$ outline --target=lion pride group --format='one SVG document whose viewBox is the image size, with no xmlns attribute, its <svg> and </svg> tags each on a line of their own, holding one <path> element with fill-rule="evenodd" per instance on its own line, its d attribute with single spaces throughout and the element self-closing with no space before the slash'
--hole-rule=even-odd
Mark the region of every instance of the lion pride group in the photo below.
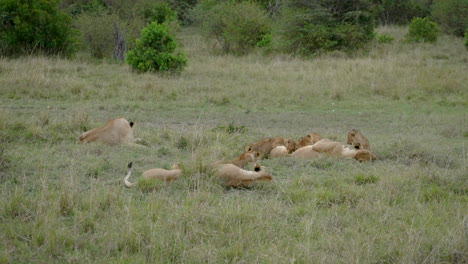
<svg viewBox="0 0 468 264">
<path fill-rule="evenodd" d="M 346 144 L 321 137 L 318 133 L 312 133 L 305 136 L 296 141 L 289 138 L 277 137 L 261 140 L 253 143 L 246 147 L 243 153 L 238 157 L 231 160 L 218 161 L 213 164 L 215 175 L 223 180 L 224 185 L 228 187 L 248 187 L 253 183 L 257 181 L 271 181 L 273 178 L 271 174 L 265 171 L 264 167 L 257 163 L 257 161 L 265 158 L 288 157 L 311 159 L 317 158 L 325 155 L 333 157 L 354 159 L 360 162 L 366 161 L 375 160 L 375 156 L 371 153 L 369 143 L 366 137 L 359 130 L 352 129 L 348 132 Z M 109 121 L 101 127 L 90 130 L 80 136 L 80 143 L 89 143 L 97 141 L 112 145 L 123 144 L 142 146 L 137 142 L 141 140 L 134 137 L 133 128 L 134 122 L 129 122 L 123 118 L 116 118 Z M 142 177 L 149 179 L 158 179 L 166 182 L 170 182 L 177 179 L 182 173 L 182 167 L 178 164 L 174 164 L 170 170 L 157 168 L 144 171 Z M 127 173 L 124 178 L 124 182 L 125 186 L 130 187 L 136 184 L 129 181 L 132 171 L 132 163 L 129 163 Z M 248 165 L 252 165 L 252 170 L 245 169 Z"/>
</svg>

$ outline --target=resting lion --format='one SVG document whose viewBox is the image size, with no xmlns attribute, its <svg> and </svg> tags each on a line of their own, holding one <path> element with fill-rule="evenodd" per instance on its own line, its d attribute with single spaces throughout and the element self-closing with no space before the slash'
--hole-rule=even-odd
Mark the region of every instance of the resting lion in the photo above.
<svg viewBox="0 0 468 264">
<path fill-rule="evenodd" d="M 163 168 L 158 168 L 147 170 L 143 172 L 143 177 L 146 179 L 158 179 L 166 182 L 170 182 L 177 179 L 181 174 L 182 172 L 180 164 L 173 164 L 171 170 L 161 169 Z M 133 183 L 129 182 L 129 179 L 132 173 L 132 163 L 131 161 L 128 165 L 128 170 L 126 175 L 124 179 L 124 183 L 126 187 L 131 187 L 137 184 L 138 183 Z"/>
<path fill-rule="evenodd" d="M 354 146 L 357 149 L 363 149 L 370 150 L 370 146 L 368 141 L 366 137 L 359 131 L 355 129 L 351 129 L 348 133 L 347 138 L 347 144 Z"/>
<path fill-rule="evenodd" d="M 228 163 L 233 164 L 241 168 L 244 168 L 247 164 L 251 163 L 255 163 L 260 154 L 259 152 L 253 151 L 247 151 L 243 153 L 238 157 L 234 159 L 233 159 L 222 163 Z"/>
<path fill-rule="evenodd" d="M 270 153 L 275 147 L 280 146 L 284 146 L 288 149 L 288 153 L 292 153 L 294 151 L 295 147 L 295 143 L 292 139 L 280 137 L 274 137 L 276 138 L 271 138 L 258 141 L 246 147 L 245 151 L 256 151 L 260 153 L 260 157 L 258 158 L 263 158 L 268 157 Z"/>
<path fill-rule="evenodd" d="M 107 121 L 105 125 L 101 127 L 92 129 L 82 134 L 79 139 L 81 143 L 89 143 L 97 141 L 100 141 L 110 145 L 122 144 L 143 146 L 134 143 L 139 140 L 134 138 L 133 129 L 134 122 L 129 122 L 123 118 L 110 119 L 112 120 Z"/>
<path fill-rule="evenodd" d="M 310 158 L 316 158 L 321 156 L 321 154 L 313 149 L 313 145 L 309 145 L 307 146 L 301 147 L 291 154 L 291 157 L 305 158 L 309 159 Z"/>
<path fill-rule="evenodd" d="M 295 144 L 295 150 L 296 150 L 305 146 L 312 145 L 322 139 L 322 138 L 319 133 L 314 132 L 312 133 L 300 138 Z"/>
<path fill-rule="evenodd" d="M 310 146 L 310 149 L 316 152 L 325 154 L 331 156 L 349 158 L 353 158 L 359 161 L 364 161 L 375 160 L 376 158 L 369 150 L 365 149 L 357 149 L 353 147 L 349 147 L 339 142 L 332 141 L 328 139 L 322 139 L 317 142 L 313 145 Z"/>
<path fill-rule="evenodd" d="M 244 188 L 248 187 L 253 183 L 257 181 L 272 181 L 272 175 L 267 172 L 265 172 L 263 167 L 257 164 L 254 171 L 250 171 L 242 169 L 232 164 L 222 164 L 217 166 L 215 171 L 215 175 L 223 180 L 226 187 L 239 187 Z"/>
<path fill-rule="evenodd" d="M 278 146 L 274 148 L 270 151 L 269 157 L 271 158 L 282 157 L 289 156 L 289 154 L 287 148 L 284 146 Z"/>
</svg>

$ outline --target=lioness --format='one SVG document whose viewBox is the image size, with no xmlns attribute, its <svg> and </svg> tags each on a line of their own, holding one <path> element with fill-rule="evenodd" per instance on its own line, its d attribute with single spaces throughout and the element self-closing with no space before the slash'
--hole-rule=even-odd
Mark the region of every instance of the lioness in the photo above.
<svg viewBox="0 0 468 264">
<path fill-rule="evenodd" d="M 296 150 L 305 146 L 312 145 L 322 139 L 322 138 L 320 135 L 320 134 L 314 132 L 312 133 L 300 138 L 295 144 L 295 150 Z"/>
<path fill-rule="evenodd" d="M 292 153 L 294 151 L 295 147 L 295 143 L 292 139 L 280 137 L 274 137 L 276 138 L 271 138 L 258 141 L 246 147 L 245 151 L 256 151 L 260 153 L 260 159 L 266 157 L 270 154 L 271 150 L 278 146 L 284 146 L 288 149 L 288 153 Z"/>
<path fill-rule="evenodd" d="M 260 153 L 255 151 L 248 151 L 243 153 L 238 157 L 229 161 L 224 162 L 222 162 L 227 164 L 228 163 L 233 164 L 241 168 L 244 168 L 247 164 L 251 163 L 255 163 L 257 159 L 260 155 Z"/>
<path fill-rule="evenodd" d="M 359 131 L 355 129 L 351 129 L 348 133 L 347 138 L 347 143 L 355 147 L 353 148 L 359 149 L 363 149 L 370 150 L 370 146 L 368 141 L 366 137 Z"/>
<path fill-rule="evenodd" d="M 134 143 L 137 139 L 134 138 L 133 129 L 134 122 L 129 122 L 123 118 L 110 119 L 112 120 L 107 121 L 105 125 L 101 127 L 92 129 L 82 134 L 79 139 L 81 143 L 89 143 L 97 141 L 100 141 L 110 145 L 123 144 L 134 145 L 138 145 Z M 137 146 L 142 146 L 141 144 Z"/>
<path fill-rule="evenodd" d="M 280 157 L 284 157 L 289 155 L 287 148 L 284 146 L 278 146 L 274 148 L 270 151 L 269 157 L 273 158 Z"/>
<path fill-rule="evenodd" d="M 217 166 L 215 173 L 215 175 L 223 180 L 226 187 L 238 187 L 245 188 L 250 186 L 253 182 L 258 181 L 272 181 L 272 175 L 264 171 L 264 168 L 257 163 L 254 171 L 250 171 L 242 169 L 232 164 L 222 164 Z"/>
<path fill-rule="evenodd" d="M 363 149 L 350 148 L 346 146 L 339 142 L 332 141 L 328 139 L 323 139 L 311 146 L 311 150 L 331 156 L 349 158 L 353 158 L 361 162 L 364 161 L 375 160 L 376 158 L 369 150 Z"/>
<path fill-rule="evenodd" d="M 177 179 L 181 174 L 182 172 L 180 164 L 173 164 L 171 170 L 161 169 L 163 168 L 158 168 L 147 170 L 143 172 L 143 177 L 146 179 L 158 179 L 166 182 L 170 182 Z M 132 173 L 132 163 L 131 161 L 128 165 L 128 170 L 126 175 L 124 179 L 124 183 L 126 187 L 131 187 L 137 184 L 138 183 L 133 183 L 129 182 L 129 179 Z"/>
<path fill-rule="evenodd" d="M 321 154 L 313 149 L 313 145 L 309 145 L 307 146 L 306 146 L 299 148 L 291 154 L 291 157 L 308 158 L 316 158 L 321 156 Z"/>
</svg>

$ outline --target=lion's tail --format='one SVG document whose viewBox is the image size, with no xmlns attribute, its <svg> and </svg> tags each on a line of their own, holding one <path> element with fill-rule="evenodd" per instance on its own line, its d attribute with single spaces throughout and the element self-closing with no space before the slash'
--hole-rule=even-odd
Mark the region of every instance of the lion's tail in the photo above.
<svg viewBox="0 0 468 264">
<path fill-rule="evenodd" d="M 132 171 L 132 163 L 131 161 L 128 165 L 128 170 L 126 176 L 125 175 L 124 182 L 125 186 L 129 188 L 135 185 L 137 183 L 133 183 L 129 182 L 129 179 L 131 175 Z"/>
</svg>

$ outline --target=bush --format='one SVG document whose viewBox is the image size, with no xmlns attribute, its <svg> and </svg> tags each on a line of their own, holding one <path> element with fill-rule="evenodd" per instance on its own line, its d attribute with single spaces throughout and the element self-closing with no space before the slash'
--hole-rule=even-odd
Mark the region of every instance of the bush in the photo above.
<svg viewBox="0 0 468 264">
<path fill-rule="evenodd" d="M 406 34 L 406 39 L 411 42 L 436 42 L 438 38 L 439 34 L 439 29 L 438 25 L 434 22 L 430 21 L 429 18 L 413 18 L 409 26 L 409 31 L 407 35 Z"/>
<path fill-rule="evenodd" d="M 177 45 L 172 35 L 169 34 L 169 29 L 167 25 L 154 22 L 143 29 L 141 33 L 141 38 L 136 40 L 135 47 L 127 52 L 126 59 L 129 64 L 135 69 L 142 72 L 151 71 L 181 71 L 187 62 L 185 55 L 180 53 L 173 54 L 177 47 Z"/>
<path fill-rule="evenodd" d="M 409 23 L 413 17 L 424 17 L 429 16 L 430 10 L 431 0 L 371 0 L 375 5 L 374 9 L 377 17 L 378 23 L 383 25 L 390 24 L 400 24 L 400 25 Z"/>
<path fill-rule="evenodd" d="M 77 33 L 71 26 L 71 18 L 64 13 L 58 10 L 58 0 L 2 0 L 0 3 L 0 53 L 7 55 L 16 55 L 36 53 L 55 54 L 59 54 L 69 56 L 75 52 L 76 42 L 75 37 Z"/>
<path fill-rule="evenodd" d="M 377 41 L 380 43 L 389 43 L 393 42 L 394 38 L 385 34 L 381 34 L 381 35 L 376 36 Z"/>
<path fill-rule="evenodd" d="M 350 2 L 345 5 L 339 0 L 290 0 L 286 6 L 281 11 L 281 15 L 277 34 L 280 38 L 279 44 L 283 49 L 287 51 L 304 55 L 309 55 L 321 51 L 327 51 L 345 49 L 355 49 L 360 47 L 374 38 L 374 24 L 370 11 L 370 5 L 365 4 L 368 2 L 358 0 Z"/>
<path fill-rule="evenodd" d="M 269 18 L 265 12 L 256 4 L 249 2 L 222 2 L 210 0 L 206 0 L 201 2 L 195 9 L 195 19 L 200 22 L 202 28 L 209 37 L 214 37 L 225 53 L 246 54 L 256 47 L 258 42 L 264 40 L 265 36 L 271 32 L 271 23 Z"/>
<path fill-rule="evenodd" d="M 115 22 L 120 30 L 125 32 L 125 37 L 126 43 L 132 44 L 138 36 L 145 24 L 143 20 L 136 18 L 132 20 L 123 21 L 116 13 L 111 13 L 103 9 L 95 12 L 82 13 L 77 16 L 74 24 L 77 29 L 81 32 L 81 36 L 80 40 L 81 44 L 85 49 L 89 50 L 92 56 L 98 58 L 111 58 L 114 51 L 115 42 L 114 41 L 114 29 L 113 25 Z M 131 49 L 131 45 L 128 45 Z"/>
<path fill-rule="evenodd" d="M 468 26 L 468 0 L 434 0 L 432 7 L 432 12 L 431 14 L 433 19 L 442 26 L 442 28 L 446 33 L 453 34 L 457 36 L 462 37 L 465 31 Z"/>
<path fill-rule="evenodd" d="M 143 14 L 147 23 L 156 22 L 160 24 L 165 23 L 169 23 L 175 20 L 176 20 L 177 16 L 176 12 L 170 8 L 168 4 L 166 3 L 156 3 L 151 6 L 146 7 L 143 12 Z"/>
<path fill-rule="evenodd" d="M 467 28 L 464 35 L 465 43 L 465 47 L 468 48 L 468 28 Z"/>
</svg>

